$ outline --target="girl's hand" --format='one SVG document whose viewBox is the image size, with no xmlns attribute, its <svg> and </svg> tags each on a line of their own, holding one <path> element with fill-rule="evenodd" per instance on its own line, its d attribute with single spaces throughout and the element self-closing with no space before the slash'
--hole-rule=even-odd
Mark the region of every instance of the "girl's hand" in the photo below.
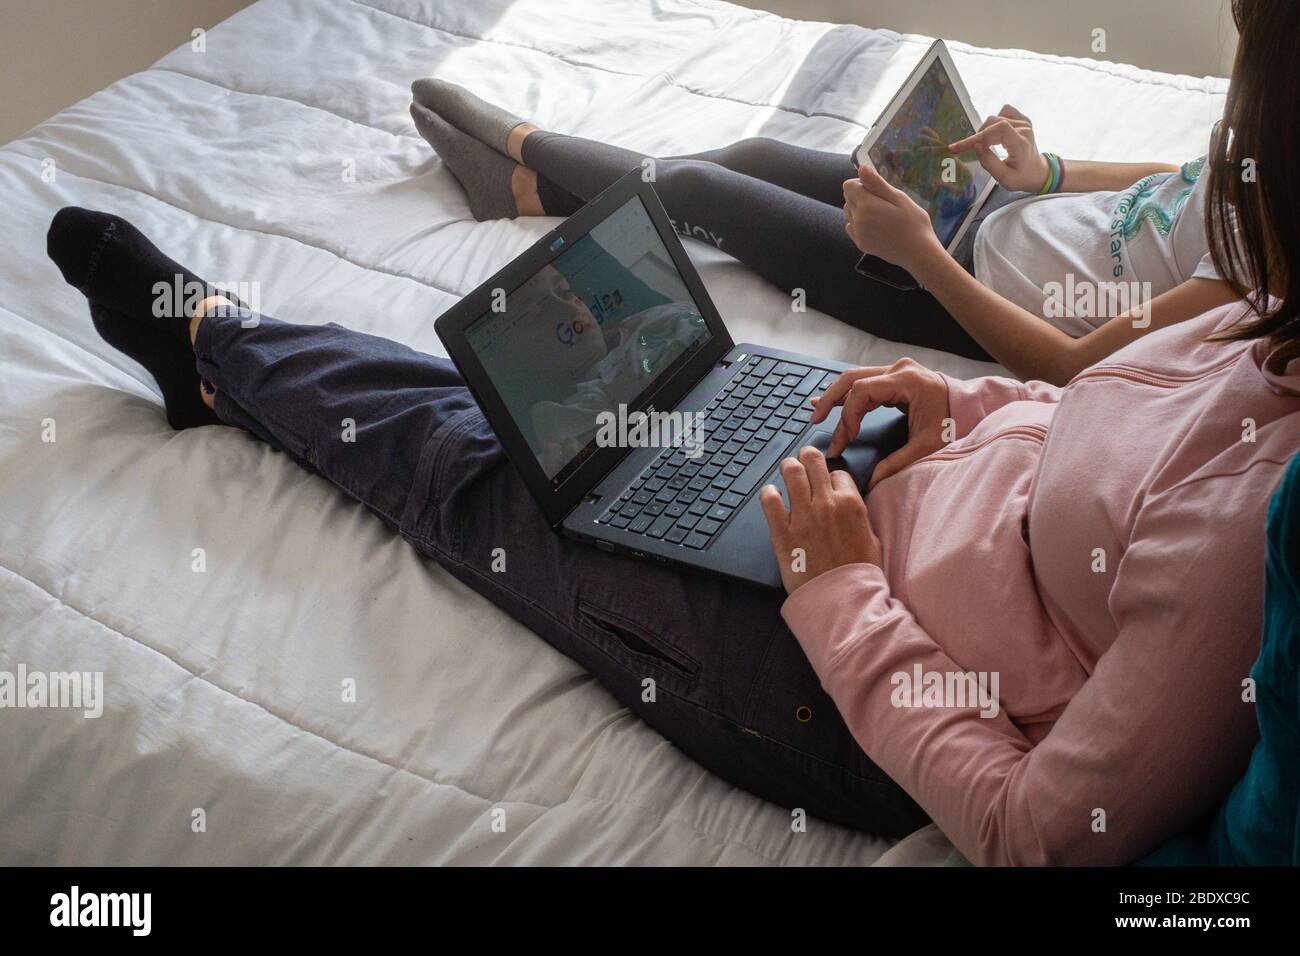
<svg viewBox="0 0 1300 956">
<path fill-rule="evenodd" d="M 847 564 L 868 563 L 880 566 L 882 561 L 881 546 L 870 524 L 867 506 L 848 471 L 830 472 L 822 452 L 810 446 L 800 450 L 797 458 L 786 458 L 780 466 L 790 501 L 788 512 L 777 488 L 770 484 L 763 487 L 760 496 L 785 589 L 791 594 L 803 584 L 826 572 Z"/>
<path fill-rule="evenodd" d="M 837 457 L 856 438 L 865 415 L 882 406 L 903 408 L 908 416 L 909 438 L 905 445 L 885 458 L 876 465 L 870 480 L 869 488 L 913 463 L 946 446 L 953 439 L 947 385 L 943 377 L 910 359 L 904 358 L 888 367 L 868 367 L 851 369 L 845 372 L 814 402 L 815 410 L 811 420 L 814 424 L 824 421 L 834 407 L 843 405 L 840 420 L 827 448 L 828 457 Z"/>
<path fill-rule="evenodd" d="M 946 255 L 934 231 L 929 215 L 904 192 L 892 186 L 872 167 L 863 164 L 859 169 L 859 178 L 846 180 L 843 186 L 845 201 L 846 230 L 860 251 L 893 263 L 916 275 L 919 267 L 933 254 Z"/>
<path fill-rule="evenodd" d="M 988 117 L 974 135 L 950 144 L 949 149 L 954 155 L 974 149 L 982 166 L 1000 185 L 1011 191 L 1038 192 L 1047 180 L 1050 168 L 1046 159 L 1038 150 L 1031 121 L 1012 106 L 1006 104 L 997 116 Z M 1000 159 L 993 150 L 994 145 L 1003 147 L 1007 154 L 1006 159 Z"/>
</svg>

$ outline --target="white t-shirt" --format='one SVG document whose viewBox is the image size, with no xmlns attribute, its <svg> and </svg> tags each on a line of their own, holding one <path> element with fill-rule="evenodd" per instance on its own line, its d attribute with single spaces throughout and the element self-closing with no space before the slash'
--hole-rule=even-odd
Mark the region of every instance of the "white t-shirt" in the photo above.
<svg viewBox="0 0 1300 956">
<path fill-rule="evenodd" d="M 1204 213 L 1209 176 L 1203 173 L 1205 157 L 1184 164 L 1179 172 L 1148 175 L 1123 191 L 1049 195 L 1021 200 L 994 212 L 980 226 L 974 249 L 974 273 L 981 283 L 1077 338 L 1125 311 L 1192 278 L 1219 278 L 1210 260 Z"/>
</svg>

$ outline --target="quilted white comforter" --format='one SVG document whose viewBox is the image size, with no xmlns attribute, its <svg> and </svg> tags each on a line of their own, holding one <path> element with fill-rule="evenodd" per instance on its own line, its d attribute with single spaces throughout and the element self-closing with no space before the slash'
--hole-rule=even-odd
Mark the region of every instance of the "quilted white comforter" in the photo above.
<svg viewBox="0 0 1300 956">
<path fill-rule="evenodd" d="M 824 149 L 849 149 L 925 49 L 925 38 L 785 19 L 704 0 L 489 0 L 263 0 L 189 45 L 52 118 L 0 152 L 0 670 L 103 672 L 105 708 L 97 720 L 67 709 L 0 708 L 0 863 L 475 863 L 851 864 L 944 861 L 947 847 L 931 829 L 899 845 L 811 820 L 806 833 L 792 833 L 789 812 L 740 792 L 698 766 L 616 704 L 590 676 L 414 552 L 360 507 L 247 435 L 225 428 L 170 432 L 151 378 L 95 337 L 82 296 L 64 284 L 43 250 L 51 214 L 66 203 L 111 210 L 138 223 L 163 249 L 210 280 L 260 280 L 263 311 L 297 323 L 336 321 L 441 354 L 434 317 L 554 224 L 548 219 L 474 223 L 460 187 L 414 130 L 406 110 L 413 77 L 442 75 L 544 126 L 670 155 L 761 133 Z M 1077 158 L 1182 160 L 1196 155 L 1221 107 L 1225 81 L 1158 75 L 1123 66 L 955 45 L 955 58 L 981 111 L 1013 102 L 1035 118 L 1043 146 Z M 689 248 L 735 337 L 869 364 L 893 360 L 904 350 L 817 314 L 792 317 L 787 297 L 717 251 L 693 242 Z M 991 368 L 914 348 L 910 353 L 947 372 L 973 376 Z"/>
</svg>

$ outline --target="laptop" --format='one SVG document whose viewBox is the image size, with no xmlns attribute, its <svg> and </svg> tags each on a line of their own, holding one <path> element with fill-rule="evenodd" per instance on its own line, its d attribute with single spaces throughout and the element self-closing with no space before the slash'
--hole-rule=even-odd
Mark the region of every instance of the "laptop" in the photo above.
<svg viewBox="0 0 1300 956">
<path fill-rule="evenodd" d="M 435 330 L 553 530 L 606 551 L 713 572 L 777 589 L 782 582 L 757 492 L 768 482 L 785 491 L 777 465 L 807 443 L 826 449 L 840 413 L 813 427 L 810 399 L 822 393 L 849 365 L 831 360 L 733 341 L 650 183 L 636 168 L 438 318 Z M 849 471 L 863 489 L 877 461 L 906 441 L 905 415 L 884 407 L 866 415 L 857 439 L 831 466 Z"/>
<path fill-rule="evenodd" d="M 956 249 L 997 183 L 982 166 L 973 150 L 955 157 L 946 146 L 976 133 L 981 121 L 943 40 L 934 41 L 851 155 L 854 166 L 870 165 L 892 186 L 905 192 L 929 214 L 937 236 L 950 253 Z M 857 272 L 900 289 L 920 288 L 903 268 L 866 254 L 858 263 Z"/>
</svg>

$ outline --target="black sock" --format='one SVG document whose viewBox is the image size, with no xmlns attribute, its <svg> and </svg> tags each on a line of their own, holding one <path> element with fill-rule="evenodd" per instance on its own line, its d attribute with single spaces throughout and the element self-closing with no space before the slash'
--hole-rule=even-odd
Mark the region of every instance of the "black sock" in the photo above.
<svg viewBox="0 0 1300 956">
<path fill-rule="evenodd" d="M 183 310 L 174 315 L 176 303 L 170 303 L 163 316 L 155 315 L 155 282 L 164 282 L 173 287 L 179 274 L 182 284 L 203 281 L 160 252 L 139 230 L 120 217 L 68 206 L 55 215 L 47 236 L 47 252 L 68 282 L 87 296 L 93 325 L 106 342 L 143 365 L 156 380 L 164 396 L 167 420 L 176 430 L 221 422 L 200 398 L 201 381 L 189 337 L 189 320 Z"/>
<path fill-rule="evenodd" d="M 186 300 L 197 287 L 208 288 L 203 280 L 165 255 L 133 225 L 120 217 L 77 207 L 64 207 L 54 217 L 47 235 L 47 251 L 68 283 L 81 291 L 91 301 L 164 331 L 189 347 L 189 317 L 185 310 Z M 155 290 L 156 283 L 164 283 L 168 290 L 163 299 Z M 175 293 L 178 281 L 182 287 L 178 302 Z M 207 298 L 206 291 L 197 298 Z"/>
<path fill-rule="evenodd" d="M 109 344 L 138 362 L 147 369 L 157 382 L 163 394 L 168 423 L 176 430 L 222 423 L 215 413 L 203 403 L 200 394 L 201 381 L 195 366 L 195 358 L 192 349 L 159 332 L 151 326 L 92 301 L 90 308 L 92 322 L 102 338 Z"/>
</svg>

